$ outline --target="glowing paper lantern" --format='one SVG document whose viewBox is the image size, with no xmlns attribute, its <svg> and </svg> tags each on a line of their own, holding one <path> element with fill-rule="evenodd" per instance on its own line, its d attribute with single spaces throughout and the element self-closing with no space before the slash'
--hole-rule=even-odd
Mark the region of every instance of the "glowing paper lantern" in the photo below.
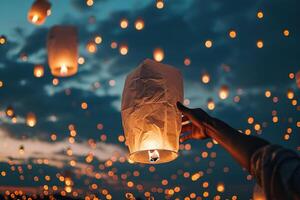
<svg viewBox="0 0 300 200">
<path fill-rule="evenodd" d="M 299 70 L 296 74 L 296 83 L 298 88 L 300 89 L 300 72 Z"/>
<path fill-rule="evenodd" d="M 51 4 L 47 1 L 49 0 L 36 0 L 33 4 L 31 8 L 28 13 L 28 18 L 29 22 L 30 22 L 36 25 L 42 25 L 45 21 L 48 15 L 49 16 L 51 13 Z"/>
<path fill-rule="evenodd" d="M 229 87 L 225 85 L 221 86 L 221 87 L 219 91 L 219 98 L 224 100 L 225 99 L 229 96 Z"/>
<path fill-rule="evenodd" d="M 75 27 L 71 26 L 55 26 L 51 28 L 51 29 L 48 35 L 47 47 L 48 51 L 48 61 L 51 71 L 54 76 L 60 77 L 64 77 L 71 76 L 77 73 L 78 69 L 78 64 L 77 62 L 78 58 L 77 35 L 77 31 Z"/>
<path fill-rule="evenodd" d="M 155 61 L 160 62 L 164 59 L 164 53 L 163 49 L 159 48 L 156 48 L 153 52 L 153 57 Z"/>
<path fill-rule="evenodd" d="M 139 19 L 135 21 L 135 26 L 136 30 L 141 31 L 144 27 L 145 26 L 144 21 L 143 19 Z"/>
<path fill-rule="evenodd" d="M 6 109 L 5 114 L 6 112 L 7 117 L 14 117 L 15 113 L 13 108 L 10 106 L 9 105 Z"/>
<path fill-rule="evenodd" d="M 176 106 L 177 101 L 183 102 L 183 83 L 181 73 L 176 69 L 168 65 L 163 64 L 147 59 L 136 69 L 127 76 L 123 92 L 122 101 L 122 120 L 127 144 L 130 152 L 129 159 L 135 162 L 157 164 L 171 161 L 176 158 L 179 146 L 179 137 L 181 126 L 181 115 Z"/>
<path fill-rule="evenodd" d="M 28 113 L 26 119 L 26 124 L 30 127 L 34 127 L 35 126 L 37 122 L 36 117 L 34 113 Z"/>
<path fill-rule="evenodd" d="M 44 67 L 41 65 L 36 65 L 34 68 L 34 76 L 38 78 L 39 78 L 43 77 L 44 73 Z"/>
<path fill-rule="evenodd" d="M 5 44 L 7 40 L 5 36 L 3 35 L 1 35 L 0 38 L 0 45 L 4 45 Z"/>
<path fill-rule="evenodd" d="M 97 45 L 92 41 L 88 42 L 88 44 L 86 46 L 87 51 L 92 54 L 96 52 L 97 50 Z"/>
<path fill-rule="evenodd" d="M 156 0 L 156 7 L 159 9 L 163 9 L 164 5 L 164 0 Z"/>
</svg>

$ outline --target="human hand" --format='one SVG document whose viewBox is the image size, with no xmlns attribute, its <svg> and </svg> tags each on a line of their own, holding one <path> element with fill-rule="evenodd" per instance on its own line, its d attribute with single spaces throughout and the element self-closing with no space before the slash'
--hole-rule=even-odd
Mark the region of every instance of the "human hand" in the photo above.
<svg viewBox="0 0 300 200">
<path fill-rule="evenodd" d="M 182 120 L 183 125 L 182 126 L 180 142 L 183 142 L 190 139 L 204 139 L 208 138 L 207 131 L 207 126 L 210 122 L 212 119 L 206 112 L 199 108 L 193 109 L 191 109 L 185 106 L 179 102 L 177 102 L 177 108 L 181 111 L 183 115 Z M 187 133 L 189 134 L 184 134 Z"/>
</svg>

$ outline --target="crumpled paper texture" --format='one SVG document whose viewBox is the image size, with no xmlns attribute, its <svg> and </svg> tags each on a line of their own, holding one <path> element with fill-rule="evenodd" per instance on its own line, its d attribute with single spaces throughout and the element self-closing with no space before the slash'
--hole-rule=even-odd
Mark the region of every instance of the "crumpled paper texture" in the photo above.
<svg viewBox="0 0 300 200">
<path fill-rule="evenodd" d="M 181 115 L 176 106 L 177 101 L 183 102 L 183 82 L 181 73 L 176 68 L 147 59 L 146 58 L 134 71 L 128 75 L 126 79 L 122 97 L 122 105 L 121 109 L 123 126 L 127 143 L 130 151 L 130 159 L 137 162 L 149 163 L 147 151 L 155 149 L 160 151 L 160 157 L 159 163 L 171 161 L 176 158 L 179 146 L 179 136 L 181 128 Z"/>
</svg>

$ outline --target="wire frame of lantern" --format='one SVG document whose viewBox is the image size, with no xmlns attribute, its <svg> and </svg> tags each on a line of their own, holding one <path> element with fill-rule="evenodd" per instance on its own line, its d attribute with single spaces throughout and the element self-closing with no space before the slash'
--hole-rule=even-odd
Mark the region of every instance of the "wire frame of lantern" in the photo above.
<svg viewBox="0 0 300 200">
<path fill-rule="evenodd" d="M 181 73 L 176 69 L 168 65 L 163 64 L 147 59 L 137 68 L 127 76 L 124 87 L 122 98 L 122 119 L 126 140 L 130 151 L 129 160 L 142 163 L 157 164 L 171 161 L 177 158 L 179 146 L 179 138 L 181 127 L 181 115 L 176 106 L 177 101 L 183 102 L 183 83 Z"/>
<path fill-rule="evenodd" d="M 73 26 L 55 26 L 51 28 L 51 29 L 48 35 L 47 45 L 48 53 L 48 61 L 52 75 L 59 77 L 66 77 L 71 76 L 77 73 L 78 69 L 78 56 L 77 33 L 77 29 Z"/>
<path fill-rule="evenodd" d="M 36 0 L 32 5 L 32 6 L 28 13 L 28 21 L 36 25 L 40 25 L 44 24 L 45 21 L 48 15 L 49 16 L 51 13 L 51 3 L 46 0 Z"/>
</svg>

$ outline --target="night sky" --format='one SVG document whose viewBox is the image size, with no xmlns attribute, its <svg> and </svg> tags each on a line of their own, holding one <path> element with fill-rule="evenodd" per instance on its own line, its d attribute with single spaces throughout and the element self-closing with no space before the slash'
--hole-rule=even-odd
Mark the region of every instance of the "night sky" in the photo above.
<svg viewBox="0 0 300 200">
<path fill-rule="evenodd" d="M 163 63 L 170 64 L 182 72 L 184 80 L 184 104 L 193 107 L 201 107 L 214 117 L 220 118 L 245 134 L 257 135 L 272 142 L 300 152 L 300 88 L 296 83 L 296 75 L 300 68 L 300 2 L 296 0 L 275 0 L 271 1 L 253 0 L 164 0 L 164 9 L 157 9 L 155 0 L 94 0 L 93 6 L 88 6 L 85 0 L 50 0 L 52 13 L 40 27 L 28 22 L 26 15 L 34 1 L 2 0 L 0 7 L 0 37 L 5 36 L 6 42 L 0 46 L 0 193 L 17 188 L 32 193 L 59 193 L 65 189 L 65 181 L 60 181 L 60 177 L 70 177 L 73 183 L 69 196 L 81 196 L 96 194 L 99 199 L 125 199 L 126 192 L 138 197 L 153 196 L 157 199 L 180 199 L 200 197 L 204 199 L 212 199 L 218 195 L 223 199 L 252 199 L 253 178 L 244 170 L 217 144 L 210 140 L 185 142 L 180 148 L 179 157 L 170 163 L 157 165 L 134 164 L 127 162 L 128 149 L 124 142 L 120 110 L 121 96 L 126 75 L 134 69 L 146 58 L 153 59 L 153 51 L 157 48 L 163 49 L 164 55 Z M 80 61 L 78 73 L 70 78 L 57 78 L 51 75 L 47 58 L 47 34 L 53 25 L 73 25 L 77 27 L 78 35 Z M 95 53 L 88 52 L 86 46 L 99 35 L 102 39 Z M 34 113 L 38 123 L 33 127 L 26 126 L 26 117 L 28 113 Z M 40 78 L 34 77 L 33 70 L 36 65 L 44 65 L 45 75 Z M 219 91 L 222 86 L 229 87 L 229 96 L 225 99 L 219 98 Z M 144 20 L 144 28 L 139 31 L 135 29 L 135 22 L 138 18 Z M 128 45 L 128 54 L 121 55 L 118 48 L 123 45 Z M 10 106 L 16 114 L 14 119 L 7 116 L 6 111 Z M 122 29 L 119 22 L 123 19 L 127 19 L 129 23 L 128 28 Z M 209 111 L 208 100 L 213 100 L 215 108 Z M 224 183 L 225 191 L 220 193 L 216 187 Z M 204 75 L 209 75 L 210 81 L 206 84 L 202 80 Z M 210 41 L 212 47 L 207 46 Z"/>
</svg>

